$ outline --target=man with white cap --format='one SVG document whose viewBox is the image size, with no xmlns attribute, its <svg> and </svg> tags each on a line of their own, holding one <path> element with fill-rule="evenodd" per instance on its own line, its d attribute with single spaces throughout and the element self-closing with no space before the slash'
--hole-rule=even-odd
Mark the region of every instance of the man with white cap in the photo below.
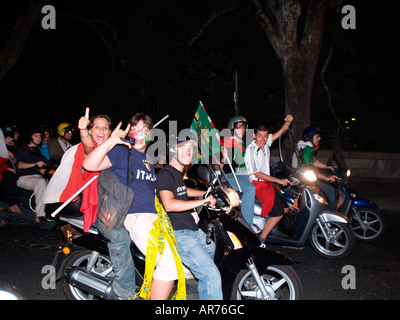
<svg viewBox="0 0 400 320">
<path fill-rule="evenodd" d="M 191 164 L 193 156 L 193 150 L 197 147 L 197 143 L 193 140 L 182 140 L 172 137 L 170 140 L 170 150 L 172 157 L 169 165 L 165 166 L 158 174 L 157 179 L 157 191 L 171 222 L 174 232 L 178 252 L 183 264 L 187 266 L 198 280 L 198 286 L 199 298 L 202 300 L 222 300 L 222 294 L 221 277 L 219 271 L 214 262 L 215 245 L 212 241 L 209 245 L 206 242 L 206 235 L 197 225 L 191 213 L 194 208 L 201 206 L 209 201 L 211 207 L 215 207 L 216 199 L 212 196 L 203 199 L 205 191 L 197 190 L 186 187 L 183 177 L 183 171 L 185 166 Z M 189 200 L 188 197 L 201 198 L 196 200 Z"/>
</svg>

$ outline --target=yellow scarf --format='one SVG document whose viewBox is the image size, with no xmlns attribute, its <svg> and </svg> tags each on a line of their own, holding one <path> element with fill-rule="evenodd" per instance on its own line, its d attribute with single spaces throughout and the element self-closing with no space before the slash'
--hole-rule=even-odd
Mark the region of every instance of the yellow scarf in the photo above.
<svg viewBox="0 0 400 320">
<path fill-rule="evenodd" d="M 186 286 L 183 266 L 178 253 L 173 231 L 171 223 L 167 214 L 161 203 L 159 201 L 157 195 L 155 198 L 155 206 L 158 213 L 158 219 L 153 223 L 154 227 L 149 233 L 146 251 L 144 280 L 141 288 L 138 294 L 143 300 L 150 300 L 150 290 L 153 276 L 153 272 L 155 268 L 158 253 L 161 257 L 164 252 L 165 246 L 165 241 L 167 241 L 171 249 L 177 269 L 178 277 L 178 281 L 177 290 L 172 299 L 181 300 L 186 300 Z"/>
</svg>

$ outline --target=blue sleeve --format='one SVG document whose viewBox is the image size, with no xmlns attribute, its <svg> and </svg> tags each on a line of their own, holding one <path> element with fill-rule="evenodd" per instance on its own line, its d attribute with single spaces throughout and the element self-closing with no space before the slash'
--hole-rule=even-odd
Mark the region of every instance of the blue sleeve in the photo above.
<svg viewBox="0 0 400 320">
<path fill-rule="evenodd" d="M 124 150 L 127 148 L 121 145 L 116 145 L 113 149 L 109 151 L 107 155 L 109 159 L 113 166 L 115 166 L 122 161 L 125 156 L 126 158 L 127 152 Z"/>
</svg>

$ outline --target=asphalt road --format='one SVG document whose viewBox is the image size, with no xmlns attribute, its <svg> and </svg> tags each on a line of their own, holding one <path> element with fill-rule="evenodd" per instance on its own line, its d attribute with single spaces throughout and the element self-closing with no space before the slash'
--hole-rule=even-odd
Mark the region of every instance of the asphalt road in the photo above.
<svg viewBox="0 0 400 320">
<path fill-rule="evenodd" d="M 304 293 L 303 300 L 395 300 L 400 299 L 400 242 L 398 238 L 400 221 L 400 215 L 399 211 L 385 210 L 384 213 L 387 220 L 387 229 L 383 237 L 375 242 L 357 242 L 355 250 L 351 256 L 342 260 L 330 260 L 319 255 L 308 245 L 302 249 L 286 248 L 278 246 L 270 246 L 270 248 L 280 251 L 290 257 L 294 262 L 294 267 L 301 278 Z M 40 229 L 29 226 L 20 226 L 6 225 L 0 229 L 0 284 L 15 285 L 28 300 L 65 300 L 61 287 L 61 283 L 57 282 L 55 289 L 43 289 L 42 281 L 46 274 L 43 270 L 44 266 L 51 264 L 55 252 L 61 242 L 61 231 L 56 231 Z M 354 282 L 355 288 L 343 288 L 342 281 L 348 275 L 347 266 L 354 267 L 355 275 Z M 188 298 L 195 297 L 196 288 L 190 283 Z"/>
</svg>

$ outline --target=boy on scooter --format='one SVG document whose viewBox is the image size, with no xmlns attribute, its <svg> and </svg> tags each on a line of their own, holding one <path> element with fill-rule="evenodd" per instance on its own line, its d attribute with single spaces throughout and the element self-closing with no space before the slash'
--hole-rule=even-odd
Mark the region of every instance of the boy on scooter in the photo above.
<svg viewBox="0 0 400 320">
<path fill-rule="evenodd" d="M 256 187 L 256 196 L 260 201 L 262 205 L 262 209 L 261 216 L 270 215 L 264 227 L 259 238 L 263 245 L 268 235 L 283 216 L 285 212 L 288 212 L 288 206 L 280 197 L 277 193 L 273 184 L 276 183 L 285 186 L 291 182 L 287 179 L 279 179 L 270 175 L 270 152 L 269 148 L 275 140 L 279 138 L 289 127 L 294 118 L 290 115 L 287 115 L 282 126 L 277 132 L 270 134 L 266 126 L 262 124 L 257 126 L 254 131 L 254 140 L 246 150 L 245 157 L 245 162 L 249 175 L 249 179 Z"/>
<path fill-rule="evenodd" d="M 200 300 L 222 300 L 222 288 L 220 272 L 214 262 L 215 243 L 206 244 L 206 235 L 197 225 L 192 215 L 193 209 L 209 202 L 211 207 L 215 207 L 216 202 L 215 198 L 211 195 L 204 199 L 194 200 L 189 200 L 188 197 L 204 197 L 205 191 L 197 190 L 186 187 L 183 177 L 183 173 L 184 167 L 192 163 L 193 153 L 193 148 L 197 148 L 197 144 L 194 140 L 180 141 L 174 138 L 170 142 L 170 151 L 173 157 L 169 164 L 165 166 L 158 174 L 157 179 L 157 189 L 164 207 L 170 219 L 173 229 L 179 255 L 182 261 L 192 272 L 198 280 L 198 291 Z"/>
<path fill-rule="evenodd" d="M 297 147 L 302 153 L 305 164 L 311 164 L 321 169 L 329 169 L 334 172 L 334 168 L 323 163 L 315 158 L 315 153 L 318 149 L 321 138 L 319 129 L 315 127 L 309 127 L 303 130 L 303 135 L 302 140 L 299 140 Z M 317 184 L 321 189 L 327 196 L 329 201 L 329 208 L 333 210 L 335 209 L 335 188 L 328 183 L 337 181 L 339 178 L 334 175 L 325 175 L 318 172 L 318 179 Z"/>
</svg>

